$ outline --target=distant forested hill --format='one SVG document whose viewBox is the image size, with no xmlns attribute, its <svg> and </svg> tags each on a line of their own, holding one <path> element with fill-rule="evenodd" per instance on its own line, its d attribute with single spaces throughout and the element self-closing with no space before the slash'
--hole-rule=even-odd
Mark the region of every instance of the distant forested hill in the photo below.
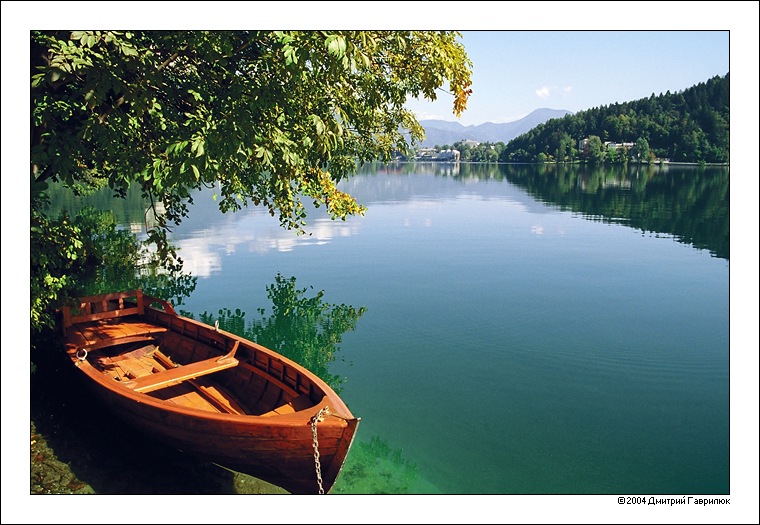
<svg viewBox="0 0 760 525">
<path fill-rule="evenodd" d="M 663 94 L 630 102 L 618 103 L 591 109 L 548 121 L 511 140 L 499 156 L 499 162 L 568 162 L 583 160 L 593 163 L 620 163 L 635 160 L 646 162 L 662 159 L 678 162 L 729 163 L 730 86 L 728 73 L 723 77 L 718 76 L 680 92 Z"/>
</svg>

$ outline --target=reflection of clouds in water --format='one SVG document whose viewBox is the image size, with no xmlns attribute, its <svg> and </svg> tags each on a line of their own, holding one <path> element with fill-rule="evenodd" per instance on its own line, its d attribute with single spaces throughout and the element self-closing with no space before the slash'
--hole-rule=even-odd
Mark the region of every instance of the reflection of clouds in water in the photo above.
<svg viewBox="0 0 760 525">
<path fill-rule="evenodd" d="M 298 235 L 293 231 L 270 229 L 260 238 L 254 239 L 250 246 L 251 251 L 263 253 L 273 249 L 282 252 L 292 251 L 296 246 L 315 245 L 321 245 L 328 244 L 334 237 L 347 237 L 355 234 L 358 227 L 356 221 L 346 222 L 339 222 L 328 219 L 317 219 L 306 229 L 309 234 Z"/>
<path fill-rule="evenodd" d="M 432 227 L 433 223 L 433 219 L 429 217 L 424 217 L 420 219 L 414 220 L 406 216 L 403 220 L 403 226 L 407 228 L 414 226 L 419 226 L 423 227 L 428 228 Z"/>
<path fill-rule="evenodd" d="M 210 251 L 211 246 L 205 238 L 190 238 L 177 243 L 179 248 L 178 255 L 183 259 L 183 271 L 194 276 L 205 277 L 221 270 L 221 259 L 218 253 Z"/>
<path fill-rule="evenodd" d="M 175 240 L 176 246 L 180 249 L 179 256 L 184 260 L 184 270 L 198 277 L 207 277 L 214 273 L 220 272 L 222 267 L 220 252 L 230 255 L 242 248 L 249 252 L 262 254 L 275 250 L 281 252 L 290 252 L 298 246 L 328 244 L 333 238 L 353 236 L 358 230 L 358 221 L 333 221 L 329 219 L 317 219 L 307 227 L 307 234 L 297 235 L 295 231 L 285 230 L 265 216 L 258 214 L 252 214 L 238 221 L 224 222 L 185 234 L 185 238 Z"/>
<path fill-rule="evenodd" d="M 545 233 L 545 229 L 543 225 L 533 225 L 531 228 L 531 233 L 535 235 L 542 235 Z M 562 227 L 557 227 L 548 233 L 553 233 L 557 235 L 566 235 L 566 230 Z"/>
<path fill-rule="evenodd" d="M 401 208 L 407 213 L 412 215 L 402 217 L 402 223 L 405 228 L 421 226 L 427 228 L 433 226 L 433 218 L 430 214 L 436 215 L 440 210 L 445 209 L 445 203 L 427 198 L 421 198 L 419 199 L 414 199 L 406 203 L 397 204 L 394 208 Z"/>
</svg>

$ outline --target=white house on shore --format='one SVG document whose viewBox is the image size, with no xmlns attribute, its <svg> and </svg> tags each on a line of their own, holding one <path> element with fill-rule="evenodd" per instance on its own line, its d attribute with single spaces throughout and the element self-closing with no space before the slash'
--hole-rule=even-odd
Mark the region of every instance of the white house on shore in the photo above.
<svg viewBox="0 0 760 525">
<path fill-rule="evenodd" d="M 632 142 L 625 142 L 621 143 L 609 142 L 609 141 L 604 143 L 608 150 L 616 150 L 620 148 L 625 148 L 629 150 L 633 148 L 636 144 Z"/>
<path fill-rule="evenodd" d="M 635 142 L 625 142 L 619 143 L 608 141 L 603 143 L 607 150 L 616 150 L 623 147 L 629 150 L 635 146 Z M 587 153 L 589 148 L 589 137 L 579 140 L 578 149 L 584 153 Z"/>
<path fill-rule="evenodd" d="M 433 161 L 456 162 L 460 160 L 460 151 L 453 149 L 438 151 L 434 148 L 423 148 L 417 150 L 415 156 L 415 160 L 428 161 Z"/>
</svg>

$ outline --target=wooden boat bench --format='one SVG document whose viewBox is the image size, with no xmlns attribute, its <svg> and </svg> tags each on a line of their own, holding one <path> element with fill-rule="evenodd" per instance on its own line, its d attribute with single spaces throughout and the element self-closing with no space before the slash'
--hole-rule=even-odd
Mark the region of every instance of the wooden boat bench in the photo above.
<svg viewBox="0 0 760 525">
<path fill-rule="evenodd" d="M 145 393 L 175 385 L 181 382 L 237 366 L 239 362 L 237 359 L 231 356 L 220 356 L 184 365 L 147 375 L 141 376 L 124 383 L 127 386 L 138 392 Z"/>
<path fill-rule="evenodd" d="M 123 343 L 148 339 L 153 334 L 165 332 L 168 328 L 144 322 L 138 317 L 144 314 L 144 302 L 142 290 L 133 293 L 125 292 L 80 298 L 80 306 L 74 314 L 71 307 L 62 307 L 62 331 L 70 347 L 92 350 L 111 345 L 116 339 Z"/>
</svg>

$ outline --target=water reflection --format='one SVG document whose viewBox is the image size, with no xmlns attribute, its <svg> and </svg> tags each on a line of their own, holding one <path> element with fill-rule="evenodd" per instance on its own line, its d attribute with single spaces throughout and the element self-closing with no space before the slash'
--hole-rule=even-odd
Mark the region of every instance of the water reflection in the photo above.
<svg viewBox="0 0 760 525">
<path fill-rule="evenodd" d="M 223 308 L 215 314 L 207 312 L 200 314 L 200 321 L 212 325 L 218 320 L 220 328 L 261 344 L 302 365 L 313 372 L 339 394 L 346 379 L 329 372 L 329 364 L 335 360 L 344 333 L 354 330 L 359 319 L 366 311 L 365 307 L 356 307 L 344 304 L 330 304 L 324 301 L 325 291 L 321 290 L 311 297 L 304 296 L 309 288 L 297 288 L 295 276 L 287 278 L 278 273 L 274 282 L 266 287 L 268 299 L 272 301 L 272 313 L 268 316 L 265 307 L 257 310 L 261 318 L 247 322 L 245 312 L 239 309 Z M 193 318 L 191 312 L 182 312 L 185 316 Z"/>
<path fill-rule="evenodd" d="M 710 252 L 714 256 L 728 260 L 730 248 L 729 171 L 728 167 L 708 167 L 661 165 L 608 166 L 507 164 L 427 163 L 398 162 L 389 164 L 369 163 L 360 168 L 358 176 L 341 181 L 339 188 L 356 197 L 362 204 L 402 202 L 420 200 L 447 190 L 456 198 L 473 193 L 486 198 L 493 195 L 493 187 L 484 192 L 484 182 L 509 182 L 516 187 L 503 186 L 499 189 L 500 197 L 522 201 L 529 207 L 534 199 L 526 199 L 517 188 L 542 202 L 581 214 L 587 219 L 622 224 L 645 232 L 673 236 L 676 240 Z M 180 248 L 186 271 L 200 278 L 222 271 L 222 255 L 242 250 L 254 253 L 289 252 L 301 246 L 330 243 L 335 238 L 357 235 L 362 221 L 334 221 L 325 216 L 324 210 L 307 208 L 309 220 L 308 235 L 299 236 L 284 229 L 262 209 L 248 208 L 233 214 L 221 214 L 211 190 L 202 190 L 195 195 L 191 213 L 175 231 L 173 241 Z M 134 233 L 144 232 L 149 202 L 142 200 L 138 188 L 131 188 L 125 200 L 114 198 L 108 188 L 85 198 L 75 198 L 66 190 L 50 191 L 53 209 L 67 209 L 72 213 L 88 204 L 98 209 L 111 209 L 121 224 L 129 225 Z M 463 183 L 463 187 L 441 188 L 438 178 L 449 178 Z M 430 178 L 410 177 L 423 174 Z"/>
<path fill-rule="evenodd" d="M 73 191 L 60 185 L 51 185 L 48 191 L 50 202 L 49 208 L 54 216 L 66 209 L 71 216 L 74 216 L 87 207 L 92 207 L 98 210 L 110 210 L 116 218 L 119 224 L 136 234 L 145 231 L 146 221 L 151 219 L 149 211 L 150 207 L 150 201 L 142 197 L 140 188 L 136 185 L 131 186 L 126 193 L 125 198 L 115 197 L 113 191 L 108 188 L 101 189 L 85 196 L 76 196 Z"/>
<path fill-rule="evenodd" d="M 464 183 L 456 192 L 478 192 L 478 184 L 493 181 L 509 182 L 539 201 L 581 214 L 584 218 L 625 225 L 649 233 L 668 235 L 680 242 L 708 251 L 714 256 L 728 260 L 730 251 L 729 168 L 674 165 L 589 166 L 581 165 L 529 164 L 398 163 L 384 166 L 368 165 L 359 173 L 366 176 L 341 183 L 342 189 L 360 197 L 359 202 L 397 202 L 424 198 L 427 193 L 439 189 L 434 177 L 444 177 Z M 417 180 L 408 184 L 390 184 L 375 175 L 403 176 L 412 174 L 433 175 L 426 188 Z M 520 200 L 519 193 L 504 187 L 504 197 Z"/>
<path fill-rule="evenodd" d="M 316 374 L 340 394 L 347 379 L 330 372 L 329 365 L 336 359 L 343 334 L 354 330 L 359 319 L 366 311 L 365 307 L 330 304 L 324 301 L 325 291 L 321 290 L 311 297 L 305 297 L 309 287 L 298 288 L 295 277 L 287 278 L 278 273 L 274 282 L 266 287 L 268 299 L 273 303 L 270 315 L 265 308 L 256 309 L 261 318 L 248 321 L 245 312 L 238 309 L 222 308 L 216 314 L 205 312 L 200 315 L 200 320 L 208 325 L 218 321 L 220 328 L 257 342 L 301 364 Z M 340 494 L 406 494 L 439 492 L 436 488 L 419 477 L 416 465 L 404 456 L 401 448 L 394 448 L 379 435 L 369 438 L 358 436 L 333 492 Z M 192 317 L 192 313 L 182 312 L 185 316 Z"/>
<path fill-rule="evenodd" d="M 271 315 L 263 308 L 258 309 L 259 319 L 248 321 L 245 313 L 239 309 L 223 308 L 215 314 L 205 312 L 199 316 L 202 322 L 212 324 L 218 320 L 221 328 L 266 346 L 310 369 L 331 386 L 336 392 L 341 393 L 347 378 L 331 373 L 328 366 L 336 359 L 343 334 L 354 330 L 359 319 L 367 308 L 330 304 L 324 301 L 325 291 L 321 290 L 311 297 L 305 297 L 309 287 L 298 288 L 295 277 L 287 278 L 278 273 L 274 282 L 266 287 L 268 297 L 272 304 Z M 366 435 L 357 437 L 333 492 L 339 494 L 406 494 L 439 492 L 434 487 L 419 477 L 416 465 L 405 457 L 401 449 L 392 447 L 383 437 L 375 435 L 368 439 Z"/>
<path fill-rule="evenodd" d="M 203 189 L 193 195 L 192 213 L 178 226 L 173 227 L 172 242 L 179 250 L 185 272 L 196 277 L 207 277 L 222 271 L 223 255 L 231 255 L 239 250 L 261 254 L 273 251 L 288 252 L 302 246 L 327 244 L 336 238 L 354 236 L 361 225 L 357 222 L 332 220 L 325 216 L 324 209 L 317 209 L 305 203 L 309 219 L 305 235 L 298 235 L 294 232 L 283 228 L 263 210 L 255 208 L 247 208 L 235 213 L 224 214 L 219 211 L 213 189 Z M 154 210 L 149 201 L 142 198 L 139 187 L 131 186 L 123 199 L 114 197 L 111 190 L 105 188 L 83 197 L 77 197 L 69 190 L 58 187 L 50 189 L 51 201 L 50 209 L 53 215 L 65 210 L 74 215 L 89 206 L 99 210 L 111 210 L 120 226 L 128 229 L 140 239 L 145 239 L 147 230 L 155 225 Z M 163 206 L 159 202 L 156 208 L 159 214 Z"/>
<path fill-rule="evenodd" d="M 654 166 L 650 165 L 596 167 L 552 165 L 501 165 L 500 169 L 508 181 L 524 189 L 535 198 L 581 214 L 588 219 L 621 224 L 649 233 L 672 235 L 678 241 L 708 250 L 714 256 L 728 260 L 730 251 L 729 170 L 725 167 Z"/>
<path fill-rule="evenodd" d="M 356 222 L 335 221 L 323 217 L 324 210 L 316 209 L 305 204 L 310 221 L 306 228 L 306 235 L 298 235 L 294 232 L 280 227 L 279 222 L 260 209 L 245 209 L 232 214 L 222 214 L 218 209 L 210 191 L 196 196 L 191 214 L 173 233 L 173 241 L 178 247 L 185 264 L 186 271 L 198 277 L 207 277 L 222 270 L 223 256 L 231 255 L 239 251 L 260 254 L 271 252 L 289 252 L 304 246 L 326 244 L 339 237 L 348 237 L 356 234 L 360 225 Z"/>
</svg>

